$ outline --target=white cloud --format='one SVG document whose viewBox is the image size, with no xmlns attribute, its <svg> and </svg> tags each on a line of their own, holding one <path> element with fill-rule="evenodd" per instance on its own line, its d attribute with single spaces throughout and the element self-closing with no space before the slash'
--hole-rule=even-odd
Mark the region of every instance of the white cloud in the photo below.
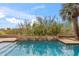
<svg viewBox="0 0 79 59">
<path fill-rule="evenodd" d="M 31 24 L 32 26 L 34 22 L 37 21 L 36 18 L 36 16 L 41 16 L 39 15 L 33 15 L 27 12 L 24 12 L 12 9 L 5 7 L 0 7 L 0 18 L 4 17 L 5 20 L 14 25 L 16 25 L 20 23 L 24 23 L 24 19 L 25 19 L 29 22 L 30 20 Z M 31 9 L 37 10 L 38 9 L 42 9 L 46 7 L 47 6 L 41 5 L 40 6 L 36 6 L 33 8 Z M 13 16 L 11 17 L 6 17 L 8 16 Z"/>
<path fill-rule="evenodd" d="M 0 18 L 5 17 L 5 21 L 6 20 L 11 23 L 16 24 L 24 21 L 22 20 L 25 19 L 31 22 L 33 22 L 34 19 L 36 19 L 36 16 L 29 13 L 30 12 L 26 12 L 15 10 L 10 8 L 4 7 L 0 7 L 0 13 L 1 11 L 0 16 Z M 12 16 L 12 18 L 6 17 L 8 16 Z M 41 8 L 43 8 L 42 6 Z M 16 19 L 17 18 L 19 19 Z M 21 19 L 21 20 L 20 21 L 20 19 Z"/>
<path fill-rule="evenodd" d="M 40 6 L 36 6 L 32 8 L 32 10 L 43 9 L 47 6 L 43 5 L 38 5 Z"/>
<path fill-rule="evenodd" d="M 0 14 L 0 18 L 4 18 L 5 16 L 1 11 Z"/>
<path fill-rule="evenodd" d="M 6 15 L 6 11 L 0 7 L 0 18 L 7 16 Z"/>
<path fill-rule="evenodd" d="M 36 16 L 31 14 L 30 15 L 29 11 L 27 11 L 25 12 L 12 9 L 5 7 L 0 7 L 0 11 L 4 13 L 3 14 L 10 16 L 16 17 L 19 18 L 27 18 L 25 19 L 31 18 Z"/>
<path fill-rule="evenodd" d="M 4 10 L 0 9 L 0 18 L 4 18 L 5 17 L 5 13 Z"/>
<path fill-rule="evenodd" d="M 24 21 L 20 19 L 12 18 L 6 18 L 6 22 L 7 21 L 14 24 L 24 23 Z"/>
</svg>

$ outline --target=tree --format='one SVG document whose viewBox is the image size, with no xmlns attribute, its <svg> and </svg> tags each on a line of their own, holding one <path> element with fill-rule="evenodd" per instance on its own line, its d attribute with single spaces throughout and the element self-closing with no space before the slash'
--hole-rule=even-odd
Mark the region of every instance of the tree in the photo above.
<svg viewBox="0 0 79 59">
<path fill-rule="evenodd" d="M 62 8 L 60 12 L 60 14 L 63 20 L 67 20 L 71 22 L 72 22 L 72 28 L 76 39 L 79 39 L 79 35 L 78 26 L 78 22 L 79 10 L 79 4 L 77 3 L 69 3 L 65 4 L 62 4 Z"/>
<path fill-rule="evenodd" d="M 46 36 L 48 34 L 48 30 L 52 24 L 55 19 L 55 17 L 47 16 L 45 17 L 37 17 L 37 20 L 40 25 L 42 25 L 43 29 L 43 33 L 44 31 Z"/>
<path fill-rule="evenodd" d="M 50 26 L 49 30 L 47 31 L 49 31 L 48 34 L 51 35 L 58 35 L 61 31 L 62 24 L 60 24 L 55 21 L 53 21 L 53 22 Z"/>
<path fill-rule="evenodd" d="M 33 24 L 32 30 L 35 36 L 36 35 L 45 35 L 45 29 L 43 25 L 41 24 Z"/>
</svg>

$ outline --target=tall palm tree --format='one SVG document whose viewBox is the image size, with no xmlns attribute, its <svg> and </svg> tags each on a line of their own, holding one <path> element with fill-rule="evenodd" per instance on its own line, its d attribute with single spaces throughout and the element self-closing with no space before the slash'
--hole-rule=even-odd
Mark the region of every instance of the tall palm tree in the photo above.
<svg viewBox="0 0 79 59">
<path fill-rule="evenodd" d="M 71 21 L 73 26 L 72 27 L 74 34 L 77 40 L 78 38 L 79 40 L 79 35 L 78 26 L 78 22 L 79 10 L 79 4 L 77 3 L 65 3 L 67 4 L 62 4 L 62 8 L 60 12 L 60 14 L 63 20 L 67 20 Z"/>
</svg>

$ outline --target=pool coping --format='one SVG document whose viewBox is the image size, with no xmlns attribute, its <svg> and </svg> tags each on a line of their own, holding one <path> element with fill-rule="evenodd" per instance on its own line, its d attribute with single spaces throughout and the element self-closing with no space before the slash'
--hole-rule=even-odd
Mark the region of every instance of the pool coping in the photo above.
<svg viewBox="0 0 79 59">
<path fill-rule="evenodd" d="M 46 40 L 50 41 L 53 40 L 57 40 L 63 43 L 68 44 L 79 44 L 79 40 L 77 40 L 73 37 L 66 37 L 54 36 L 20 36 L 16 35 L 18 36 L 12 36 L 14 37 L 10 36 L 12 37 L 6 36 L 7 37 L 2 36 L 2 38 L 0 35 L 0 42 L 11 42 L 24 40 L 28 41 L 27 40 L 37 41 L 41 41 L 44 40 L 42 41 Z"/>
<path fill-rule="evenodd" d="M 57 40 L 65 44 L 70 44 L 75 45 L 79 44 L 79 40 L 77 40 L 74 38 L 66 38 L 62 39 L 64 38 L 61 38 L 57 39 Z"/>
<path fill-rule="evenodd" d="M 0 42 L 12 42 L 17 41 L 17 38 L 0 38 Z"/>
</svg>

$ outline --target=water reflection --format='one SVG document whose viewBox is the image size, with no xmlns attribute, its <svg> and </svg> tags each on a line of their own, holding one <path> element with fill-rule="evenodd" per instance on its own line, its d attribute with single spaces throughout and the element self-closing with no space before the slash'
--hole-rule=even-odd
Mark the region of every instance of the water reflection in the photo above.
<svg viewBox="0 0 79 59">
<path fill-rule="evenodd" d="M 34 55 L 39 56 L 44 56 L 42 55 L 47 56 L 74 56 L 72 55 L 77 56 L 79 52 L 79 45 L 66 45 L 61 43 L 57 41 L 22 41 L 20 42 L 21 41 L 17 42 L 18 47 L 17 46 L 15 49 L 16 51 L 16 48 L 18 48 L 19 49 L 17 50 L 19 55 L 25 55 L 29 56 L 30 54 L 30 56 Z M 13 51 L 13 53 L 14 53 L 14 52 Z M 15 55 L 16 55 L 16 54 L 15 53 Z"/>
<path fill-rule="evenodd" d="M 79 54 L 79 46 L 77 44 L 76 47 L 75 45 L 73 49 L 74 51 L 74 56 L 78 56 Z"/>
<path fill-rule="evenodd" d="M 74 55 L 73 46 L 69 45 L 63 45 L 61 51 L 62 49 L 63 55 L 64 56 L 73 56 Z"/>
</svg>

